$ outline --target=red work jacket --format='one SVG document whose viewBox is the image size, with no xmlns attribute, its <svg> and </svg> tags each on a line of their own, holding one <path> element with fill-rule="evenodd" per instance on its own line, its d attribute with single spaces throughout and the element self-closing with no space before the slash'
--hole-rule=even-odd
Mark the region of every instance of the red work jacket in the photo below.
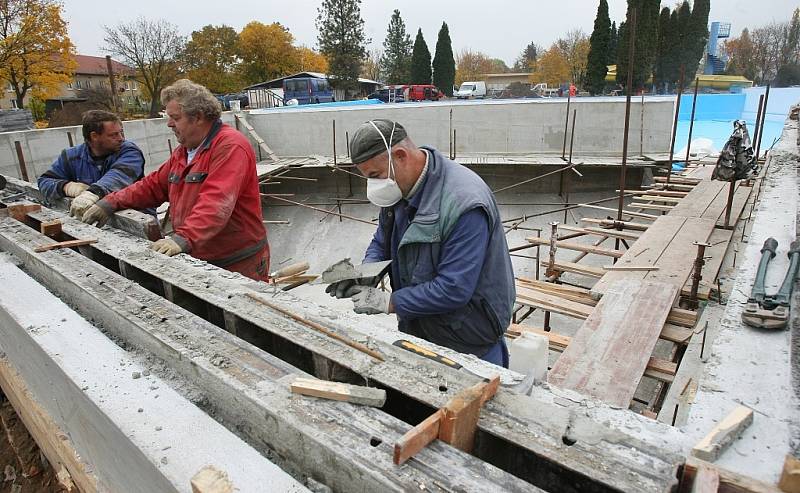
<svg viewBox="0 0 800 493">
<path fill-rule="evenodd" d="M 167 200 L 170 204 L 169 214 L 175 232 L 171 236 L 188 254 L 221 267 L 233 265 L 266 249 L 268 259 L 268 247 L 265 227 L 263 221 L 254 152 L 247 139 L 236 130 L 218 120 L 191 162 L 187 165 L 187 149 L 180 144 L 160 168 L 132 185 L 106 196 L 103 200 L 117 210 L 129 208 L 138 209 L 157 207 Z"/>
</svg>

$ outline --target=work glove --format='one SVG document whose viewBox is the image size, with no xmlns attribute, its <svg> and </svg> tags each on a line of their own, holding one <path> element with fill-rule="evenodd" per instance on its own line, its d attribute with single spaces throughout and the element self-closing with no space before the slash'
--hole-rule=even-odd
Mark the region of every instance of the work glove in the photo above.
<svg viewBox="0 0 800 493">
<path fill-rule="evenodd" d="M 169 237 L 165 237 L 167 238 L 160 239 L 151 244 L 150 249 L 155 250 L 156 252 L 164 254 L 168 256 L 174 256 L 183 251 L 179 244 Z"/>
<path fill-rule="evenodd" d="M 86 211 L 81 218 L 81 221 L 88 224 L 92 224 L 96 223 L 96 227 L 100 227 L 104 226 L 110 217 L 110 212 L 107 212 L 104 208 L 97 204 L 95 204 L 90 206 Z"/>
<path fill-rule="evenodd" d="M 76 197 L 80 195 L 89 188 L 89 185 L 84 183 L 78 182 L 69 182 L 64 185 L 63 189 L 65 196 L 70 197 Z"/>
<path fill-rule="evenodd" d="M 87 209 L 96 203 L 101 198 L 90 191 L 86 190 L 72 200 L 72 203 L 70 209 L 70 215 L 76 218 L 82 218 Z"/>
<path fill-rule="evenodd" d="M 389 313 L 391 294 L 374 287 L 357 287 L 357 292 L 351 296 L 354 303 L 354 313 L 374 315 L 373 314 Z"/>
<path fill-rule="evenodd" d="M 326 293 L 328 293 L 332 296 L 340 299 L 345 298 L 350 298 L 362 288 L 366 286 L 369 287 L 376 287 L 380 279 L 377 277 L 365 277 L 367 278 L 349 279 L 331 283 L 326 289 Z"/>
</svg>

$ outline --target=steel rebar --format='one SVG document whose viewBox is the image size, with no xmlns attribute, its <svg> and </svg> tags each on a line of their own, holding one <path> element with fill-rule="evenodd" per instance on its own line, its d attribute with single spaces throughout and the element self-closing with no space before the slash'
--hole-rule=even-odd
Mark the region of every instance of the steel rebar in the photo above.
<svg viewBox="0 0 800 493">
<path fill-rule="evenodd" d="M 666 181 L 666 189 L 669 190 L 671 176 L 674 156 L 674 152 L 681 103 L 685 72 L 685 66 L 681 63 L 680 71 L 676 105 L 675 114 L 673 124 L 670 149 L 668 167 L 669 165 Z"/>
<path fill-rule="evenodd" d="M 624 199 L 626 183 L 626 174 L 630 118 L 631 96 L 633 81 L 633 63 L 635 52 L 637 16 L 635 9 L 631 13 L 631 24 L 630 29 L 628 59 L 628 68 L 626 92 L 626 101 L 624 127 L 623 146 L 622 162 L 620 172 L 620 190 L 617 217 L 617 220 L 622 220 L 622 213 L 624 205 Z"/>
</svg>

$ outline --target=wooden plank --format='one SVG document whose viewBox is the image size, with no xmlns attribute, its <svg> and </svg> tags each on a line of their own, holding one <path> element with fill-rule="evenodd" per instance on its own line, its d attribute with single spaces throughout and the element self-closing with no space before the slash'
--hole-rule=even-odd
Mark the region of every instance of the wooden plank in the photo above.
<svg viewBox="0 0 800 493">
<path fill-rule="evenodd" d="M 734 193 L 734 199 L 732 205 L 732 210 L 730 218 L 730 225 L 734 225 L 740 219 L 750 197 L 753 187 L 744 186 L 741 182 L 739 182 Z M 722 210 L 717 218 L 717 227 L 724 227 L 725 215 L 725 207 L 727 204 L 727 193 L 726 195 L 726 202 L 723 206 Z"/>
<path fill-rule="evenodd" d="M 705 249 L 705 255 L 707 258 L 702 270 L 702 279 L 698 288 L 698 299 L 706 300 L 710 298 L 712 290 L 716 288 L 718 276 L 733 235 L 733 231 L 715 227 L 707 242 L 713 246 Z M 685 296 L 689 296 L 691 290 L 692 280 L 690 276 L 684 285 L 681 294 Z"/>
<path fill-rule="evenodd" d="M 593 228 L 591 227 L 584 228 L 566 225 L 559 225 L 559 230 L 563 230 L 609 237 L 630 240 L 636 240 L 640 235 L 633 233 L 621 231 L 614 229 Z"/>
<path fill-rule="evenodd" d="M 794 457 L 790 454 L 786 454 L 785 460 L 780 479 L 779 478 L 778 487 L 786 493 L 800 493 L 800 460 Z"/>
<path fill-rule="evenodd" d="M 0 357 L 0 387 L 5 395 L 9 400 L 32 437 L 50 463 L 56 471 L 66 468 L 72 480 L 82 492 L 98 492 L 98 478 L 91 472 L 91 466 L 82 461 L 69 438 L 46 411 L 42 408 L 28 390 L 23 379 L 5 357 Z"/>
<path fill-rule="evenodd" d="M 549 349 L 558 352 L 563 352 L 569 345 L 572 339 L 571 337 L 558 334 L 551 331 L 546 331 L 534 328 L 516 324 L 511 324 L 507 332 L 515 336 L 524 332 L 528 332 L 547 337 L 549 342 Z M 671 383 L 677 371 L 677 365 L 676 363 L 653 357 L 650 357 L 644 372 L 644 376 Z"/>
<path fill-rule="evenodd" d="M 206 465 L 191 478 L 190 482 L 193 493 L 233 493 L 235 490 L 226 473 L 218 469 L 211 465 Z"/>
<path fill-rule="evenodd" d="M 617 407 L 627 408 L 642 377 L 659 335 L 678 293 L 677 288 L 668 284 L 636 281 L 621 281 L 611 286 L 579 330 L 570 345 L 556 362 L 549 374 L 549 383 L 595 397 Z"/>
<path fill-rule="evenodd" d="M 650 271 L 659 270 L 659 266 L 648 266 L 626 265 L 606 265 L 602 267 L 606 271 L 621 271 L 625 272 L 638 271 Z"/>
<path fill-rule="evenodd" d="M 77 239 L 75 240 L 70 240 L 66 241 L 47 244 L 38 246 L 34 248 L 34 252 L 40 253 L 56 249 L 77 247 L 95 243 L 97 242 L 97 239 Z"/>
<path fill-rule="evenodd" d="M 719 489 L 720 479 L 718 471 L 714 468 L 701 464 L 697 470 L 691 492 L 694 493 L 717 493 Z"/>
<path fill-rule="evenodd" d="M 355 404 L 377 407 L 382 407 L 386 400 L 386 391 L 381 389 L 328 381 L 299 377 L 290 384 L 291 391 L 298 394 L 334 400 L 349 402 Z"/>
<path fill-rule="evenodd" d="M 438 437 L 442 419 L 444 412 L 440 409 L 407 432 L 395 443 L 394 448 L 393 461 L 395 465 L 403 465 L 407 460 L 415 455 Z"/>
<path fill-rule="evenodd" d="M 685 198 L 682 202 L 675 207 L 669 215 L 685 217 L 701 217 L 721 194 L 723 195 L 723 201 L 726 200 L 726 193 L 722 193 L 725 188 L 725 183 L 717 181 L 705 180 L 697 185 Z M 724 208 L 724 201 L 722 205 Z"/>
<path fill-rule="evenodd" d="M 626 215 L 646 219 L 654 220 L 659 217 L 655 215 L 627 210 L 623 210 L 623 215 Z M 618 209 L 601 206 L 590 204 L 585 204 L 577 204 L 581 207 L 613 212 L 617 212 Z"/>
<path fill-rule="evenodd" d="M 692 448 L 691 454 L 699 459 L 714 462 L 732 442 L 738 438 L 741 434 L 753 421 L 753 410 L 745 406 L 740 405 L 735 408 L 721 421 L 702 439 Z"/>
<path fill-rule="evenodd" d="M 633 194 L 635 196 L 654 195 L 662 197 L 666 197 L 683 198 L 690 192 L 684 191 L 661 190 L 659 189 L 649 189 L 651 190 L 638 191 L 634 191 Z"/>
<path fill-rule="evenodd" d="M 618 258 L 623 256 L 624 252 L 617 250 L 564 241 L 556 241 L 556 247 L 565 249 L 572 250 Z M 534 237 L 530 237 L 525 240 L 535 245 L 542 245 L 546 246 L 550 244 L 550 240 L 545 238 Z"/>
<path fill-rule="evenodd" d="M 649 194 L 647 195 L 641 195 L 637 196 L 637 200 L 645 200 L 649 201 L 662 202 L 674 204 L 680 203 L 683 197 L 677 197 L 663 196 L 655 194 Z"/>
<path fill-rule="evenodd" d="M 693 185 L 697 184 L 702 180 L 694 178 L 682 177 L 672 176 L 674 177 L 670 177 L 670 183 L 678 184 Z M 659 183 L 666 183 L 667 180 L 666 177 L 654 177 L 654 182 Z"/>
<path fill-rule="evenodd" d="M 632 203 L 628 205 L 633 208 L 636 208 L 650 210 L 667 211 L 671 211 L 675 206 L 653 204 L 645 203 Z"/>
<path fill-rule="evenodd" d="M 581 221 L 586 223 L 599 224 L 604 229 L 609 229 L 614 228 L 615 223 L 619 223 L 617 221 L 608 219 L 586 218 L 582 218 Z M 646 231 L 652 223 L 648 224 L 625 221 L 620 221 L 623 227 L 623 230 Z"/>
<path fill-rule="evenodd" d="M 237 114 L 234 115 L 237 122 L 243 125 L 249 134 L 257 143 L 261 150 L 267 154 L 272 161 L 279 161 L 279 159 L 274 152 L 258 134 L 255 130 L 249 123 L 246 119 Z"/>
<path fill-rule="evenodd" d="M 574 262 L 562 261 L 554 262 L 553 268 L 558 271 L 564 272 L 568 272 L 582 275 L 595 278 L 601 278 L 606 273 L 603 269 L 590 266 Z M 547 260 L 542 260 L 541 264 L 548 267 L 549 263 Z"/>
<path fill-rule="evenodd" d="M 689 493 L 698 469 L 702 466 L 716 470 L 720 482 L 718 491 L 721 493 L 785 493 L 774 485 L 765 483 L 720 467 L 690 456 L 686 460 L 683 470 L 683 476 L 678 489 L 679 493 Z"/>
<path fill-rule="evenodd" d="M 481 408 L 485 402 L 495 395 L 499 384 L 499 376 L 495 376 L 492 380 L 478 383 L 461 391 L 444 406 L 439 432 L 439 439 L 465 452 L 473 452 L 476 429 Z"/>
</svg>

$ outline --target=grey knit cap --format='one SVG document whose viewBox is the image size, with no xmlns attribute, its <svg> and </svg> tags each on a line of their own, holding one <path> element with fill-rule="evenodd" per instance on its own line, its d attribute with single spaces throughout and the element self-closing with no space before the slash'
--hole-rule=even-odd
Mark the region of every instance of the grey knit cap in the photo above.
<svg viewBox="0 0 800 493">
<path fill-rule="evenodd" d="M 350 149 L 351 159 L 354 164 L 360 164 L 387 150 L 383 139 L 370 122 L 364 122 L 356 129 L 350 142 Z M 385 119 L 377 119 L 372 121 L 388 143 L 391 137 L 390 148 L 406 138 L 407 134 L 404 128 L 401 124 Z M 391 133 L 394 124 L 394 134 Z"/>
</svg>

